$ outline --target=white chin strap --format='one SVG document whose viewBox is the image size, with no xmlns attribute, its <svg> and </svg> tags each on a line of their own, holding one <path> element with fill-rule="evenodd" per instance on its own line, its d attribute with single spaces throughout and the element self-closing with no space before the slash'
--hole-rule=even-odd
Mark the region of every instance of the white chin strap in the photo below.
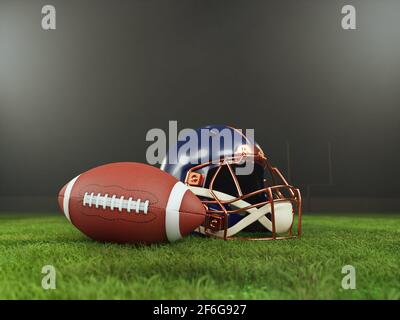
<svg viewBox="0 0 400 320">
<path fill-rule="evenodd" d="M 262 224 L 267 230 L 272 231 L 272 223 L 266 216 L 266 214 L 271 213 L 271 204 L 267 204 L 259 208 L 254 207 L 243 211 L 247 213 L 247 215 L 235 224 L 227 229 L 227 237 L 231 237 L 256 221 Z M 276 233 L 284 233 L 288 231 L 292 225 L 293 221 L 293 208 L 291 203 L 288 199 L 287 201 L 281 201 L 274 203 L 275 219 L 275 225 Z M 199 187 L 189 186 L 189 189 L 198 196 L 214 199 L 214 197 L 209 189 Z M 212 191 L 220 201 L 231 201 L 237 198 L 218 191 Z M 238 200 L 229 204 L 239 209 L 251 206 L 251 204 L 243 200 Z M 216 232 L 210 232 L 217 237 L 224 237 L 224 229 Z M 204 234 L 205 232 L 204 227 L 200 226 L 199 231 Z"/>
</svg>

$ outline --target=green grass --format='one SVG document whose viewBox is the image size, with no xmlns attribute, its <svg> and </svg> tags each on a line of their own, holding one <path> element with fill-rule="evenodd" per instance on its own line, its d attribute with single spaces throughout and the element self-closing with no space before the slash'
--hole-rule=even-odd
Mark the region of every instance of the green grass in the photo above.
<svg viewBox="0 0 400 320">
<path fill-rule="evenodd" d="M 0 215 L 0 299 L 400 299 L 400 215 L 305 215 L 303 227 L 304 235 L 301 240 L 265 241 L 227 241 L 190 237 L 172 244 L 148 246 L 149 247 L 96 243 L 86 238 L 60 215 L 9 215 Z M 53 265 L 57 271 L 57 289 L 44 291 L 41 286 L 42 277 L 41 270 L 44 265 Z M 355 291 L 341 289 L 342 267 L 347 264 L 354 265 L 357 274 Z"/>
</svg>

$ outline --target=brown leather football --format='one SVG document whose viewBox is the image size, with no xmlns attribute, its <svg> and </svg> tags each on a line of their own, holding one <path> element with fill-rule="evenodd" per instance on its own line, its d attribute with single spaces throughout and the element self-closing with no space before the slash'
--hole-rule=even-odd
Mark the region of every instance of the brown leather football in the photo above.
<svg viewBox="0 0 400 320">
<path fill-rule="evenodd" d="M 70 222 L 83 233 L 94 240 L 105 242 L 130 243 L 157 243 L 177 240 L 190 233 L 204 222 L 206 212 L 202 203 L 185 185 L 174 177 L 152 166 L 140 163 L 122 162 L 103 165 L 90 170 L 79 175 L 66 184 L 59 193 L 58 200 L 60 208 Z"/>
</svg>

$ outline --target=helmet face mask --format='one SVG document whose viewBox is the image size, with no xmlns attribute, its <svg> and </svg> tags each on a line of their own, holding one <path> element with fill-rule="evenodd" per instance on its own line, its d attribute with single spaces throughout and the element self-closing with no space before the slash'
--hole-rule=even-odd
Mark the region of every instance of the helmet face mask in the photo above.
<svg viewBox="0 0 400 320">
<path fill-rule="evenodd" d="M 231 149 L 231 153 L 225 152 L 217 157 L 209 157 L 208 161 L 203 162 L 189 166 L 185 165 L 184 170 L 179 170 L 181 165 L 178 157 L 178 164 L 172 166 L 168 165 L 168 158 L 164 163 L 162 169 L 168 172 L 181 172 L 179 178 L 198 196 L 206 208 L 207 214 L 205 224 L 196 230 L 203 235 L 225 239 L 265 240 L 295 238 L 301 236 L 301 198 L 299 189 L 289 185 L 279 170 L 270 164 L 260 147 L 256 143 L 252 144 L 247 142 Z M 250 173 L 240 175 L 240 169 L 249 164 L 252 168 Z M 297 227 L 294 229 L 295 217 L 297 217 Z"/>
</svg>

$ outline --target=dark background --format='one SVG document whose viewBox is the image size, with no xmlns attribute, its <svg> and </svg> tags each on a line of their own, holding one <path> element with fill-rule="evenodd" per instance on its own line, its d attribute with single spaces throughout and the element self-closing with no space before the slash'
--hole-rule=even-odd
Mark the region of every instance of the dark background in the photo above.
<svg viewBox="0 0 400 320">
<path fill-rule="evenodd" d="M 69 1 L 0 0 L 0 211 L 56 211 L 56 196 L 60 187 L 79 173 L 106 162 L 125 161 L 146 161 L 146 132 L 152 128 L 168 129 L 168 120 L 177 120 L 180 129 L 219 123 L 232 125 L 241 128 L 255 128 L 256 137 L 273 163 L 289 175 L 292 183 L 301 187 L 307 201 L 307 210 L 338 211 L 399 211 L 400 177 L 400 1 L 373 1 L 284 1 L 280 0 L 202 1 L 179 0 Z M 41 27 L 41 7 L 46 4 L 55 5 L 57 12 L 57 30 L 44 32 Z M 357 12 L 357 30 L 342 30 L 341 25 L 341 7 L 346 4 L 355 5 Z M 332 180 L 329 172 L 328 149 L 331 145 Z M 290 173 L 288 169 L 288 149 L 290 153 Z"/>
</svg>

